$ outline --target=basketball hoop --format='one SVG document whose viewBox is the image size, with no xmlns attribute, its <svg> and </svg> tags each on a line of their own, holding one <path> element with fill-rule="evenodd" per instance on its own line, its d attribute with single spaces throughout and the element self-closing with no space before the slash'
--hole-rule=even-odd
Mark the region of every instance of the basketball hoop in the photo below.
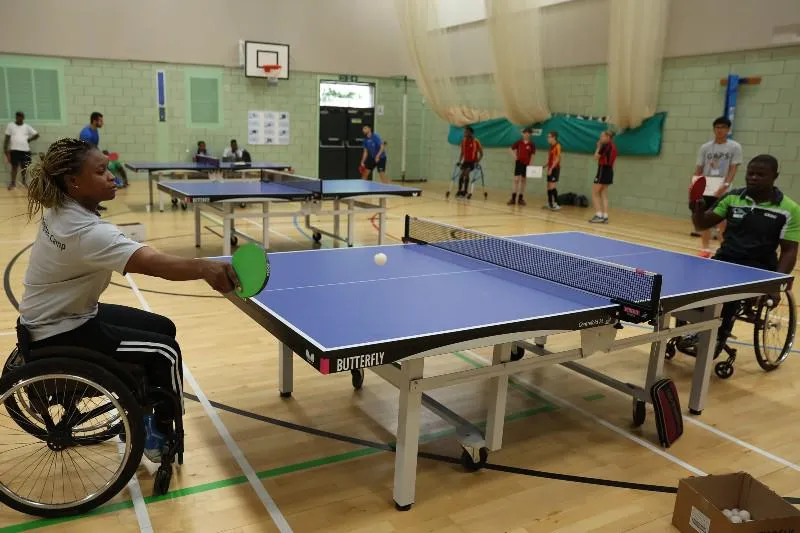
<svg viewBox="0 0 800 533">
<path fill-rule="evenodd" d="M 278 84 L 279 76 L 281 69 L 281 65 L 277 64 L 266 64 L 262 67 L 266 75 L 268 82 L 272 87 Z"/>
</svg>

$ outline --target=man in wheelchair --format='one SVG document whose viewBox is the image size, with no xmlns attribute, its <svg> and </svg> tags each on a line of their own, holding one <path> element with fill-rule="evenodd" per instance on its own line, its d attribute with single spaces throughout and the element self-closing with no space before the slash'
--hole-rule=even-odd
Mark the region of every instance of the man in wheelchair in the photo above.
<svg viewBox="0 0 800 533">
<path fill-rule="evenodd" d="M 125 237 L 117 227 L 99 216 L 98 205 L 116 198 L 115 178 L 108 170 L 108 159 L 95 147 L 81 140 L 65 138 L 52 143 L 44 157 L 29 168 L 28 211 L 29 220 L 41 212 L 41 219 L 24 280 L 24 294 L 19 305 L 18 334 L 18 349 L 23 359 L 28 352 L 45 348 L 66 347 L 102 354 L 123 365 L 141 367 L 149 385 L 168 392 L 181 401 L 155 403 L 155 413 L 145 413 L 145 433 L 144 454 L 154 462 L 160 462 L 165 433 L 171 430 L 174 419 L 182 415 L 182 380 L 181 351 L 176 338 L 176 325 L 166 317 L 134 308 L 99 302 L 99 298 L 109 284 L 113 272 L 145 274 L 173 281 L 204 280 L 214 289 L 223 293 L 233 290 L 237 280 L 230 263 L 203 259 L 188 259 L 160 253 L 145 245 Z"/>
<path fill-rule="evenodd" d="M 777 158 L 763 154 L 755 157 L 749 162 L 746 173 L 746 187 L 732 190 L 726 193 L 713 206 L 706 206 L 704 200 L 700 198 L 692 207 L 692 220 L 696 230 L 701 231 L 711 228 L 726 220 L 727 224 L 722 243 L 713 258 L 719 260 L 789 274 L 795 266 L 800 238 L 800 206 L 774 185 L 779 175 Z M 727 302 L 723 306 L 714 357 L 723 350 L 731 333 L 737 313 L 749 313 L 752 307 L 751 302 Z M 770 295 L 773 307 L 779 304 L 780 294 Z"/>
</svg>

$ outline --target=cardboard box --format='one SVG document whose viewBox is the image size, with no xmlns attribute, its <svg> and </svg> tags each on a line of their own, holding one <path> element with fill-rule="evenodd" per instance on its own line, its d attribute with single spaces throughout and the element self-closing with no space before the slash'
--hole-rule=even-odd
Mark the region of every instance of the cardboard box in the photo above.
<svg viewBox="0 0 800 533">
<path fill-rule="evenodd" d="M 122 223 L 117 225 L 124 235 L 130 239 L 137 242 L 143 242 L 145 239 L 145 228 L 143 224 L 139 223 Z"/>
<path fill-rule="evenodd" d="M 766 486 L 747 473 L 741 472 L 725 475 L 712 475 L 701 477 L 691 477 L 680 480 L 673 515 L 672 524 L 683 533 L 800 533 L 800 511 Z M 750 512 L 752 521 L 743 523 L 734 523 L 722 513 L 724 509 L 746 509 Z"/>
</svg>

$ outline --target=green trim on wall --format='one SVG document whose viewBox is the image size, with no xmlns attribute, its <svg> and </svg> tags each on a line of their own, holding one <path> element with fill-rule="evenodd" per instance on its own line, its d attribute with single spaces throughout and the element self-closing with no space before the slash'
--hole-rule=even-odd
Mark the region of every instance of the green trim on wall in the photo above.
<svg viewBox="0 0 800 533">
<path fill-rule="evenodd" d="M 189 67 L 183 69 L 186 103 L 186 127 L 192 129 L 209 129 L 220 128 L 225 125 L 224 112 L 224 101 L 223 97 L 224 89 L 224 70 L 220 68 L 210 67 Z M 215 79 L 217 83 L 218 116 L 216 122 L 194 122 L 192 118 L 192 94 L 190 81 L 192 78 Z"/>
</svg>

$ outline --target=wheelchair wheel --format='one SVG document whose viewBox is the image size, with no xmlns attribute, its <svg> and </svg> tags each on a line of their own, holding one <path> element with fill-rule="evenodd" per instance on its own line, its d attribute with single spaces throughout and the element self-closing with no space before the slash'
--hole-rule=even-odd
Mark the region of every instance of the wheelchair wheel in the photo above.
<svg viewBox="0 0 800 533">
<path fill-rule="evenodd" d="M 17 393 L 7 399 L 5 403 L 8 413 L 17 425 L 27 433 L 34 436 L 43 435 L 44 422 L 42 418 L 31 404 L 30 397 L 21 388 Z M 118 417 L 114 416 L 103 420 L 101 425 L 91 427 L 85 426 L 81 428 L 84 435 L 80 444 L 95 444 L 112 438 L 122 433 L 123 427 L 118 421 Z M 22 367 L 25 363 L 17 348 L 15 348 L 7 360 L 2 370 L 2 376 L 12 370 Z"/>
<path fill-rule="evenodd" d="M 0 470 L 0 502 L 23 513 L 49 518 L 86 513 L 106 502 L 122 490 L 134 474 L 141 460 L 144 441 L 143 413 L 138 401 L 121 380 L 98 365 L 80 360 L 54 357 L 30 362 L 7 371 L 0 378 L 0 418 L 25 419 L 24 433 L 8 424 L 0 424 L 0 463 L 7 466 Z M 112 419 L 116 420 L 128 437 L 124 443 L 97 438 L 98 428 L 101 435 Z M 20 413 L 19 397 L 23 397 L 34 415 Z"/>
<path fill-rule="evenodd" d="M 762 298 L 757 312 L 754 330 L 754 349 L 759 366 L 766 371 L 776 370 L 791 352 L 796 329 L 796 314 L 794 298 L 791 291 L 785 291 L 778 306 L 774 307 L 770 306 L 767 298 Z"/>
</svg>

